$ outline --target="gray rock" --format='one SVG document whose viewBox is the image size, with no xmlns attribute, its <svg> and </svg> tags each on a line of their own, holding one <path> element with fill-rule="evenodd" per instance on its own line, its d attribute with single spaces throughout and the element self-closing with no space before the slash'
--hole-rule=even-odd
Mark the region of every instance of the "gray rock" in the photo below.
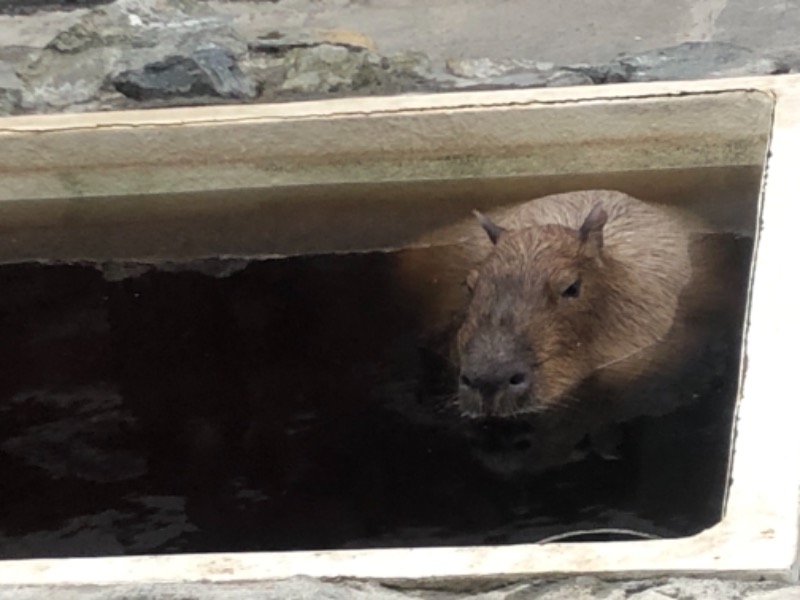
<svg viewBox="0 0 800 600">
<path fill-rule="evenodd" d="M 196 97 L 201 96 L 242 99 L 255 98 L 256 90 L 254 82 L 239 69 L 233 56 L 224 47 L 195 51 L 191 56 L 171 56 L 162 61 L 147 64 L 141 69 L 122 72 L 112 79 L 115 89 L 126 96 L 136 100 L 146 100 Z"/>
<path fill-rule="evenodd" d="M 449 86 L 456 89 L 466 90 L 550 87 L 562 87 L 578 85 L 590 85 L 596 82 L 593 77 L 579 69 L 562 68 L 550 63 L 519 59 L 496 61 L 484 59 L 451 59 L 446 62 L 447 74 L 454 78 L 449 81 L 442 81 L 445 87 Z"/>
<path fill-rule="evenodd" d="M 314 38 L 310 33 L 304 32 L 298 32 L 288 33 L 277 31 L 272 31 L 253 40 L 248 43 L 249 51 L 277 56 L 283 56 L 289 51 L 296 48 L 309 48 L 320 44 L 322 42 Z"/>
<path fill-rule="evenodd" d="M 414 52 L 404 53 L 391 58 L 381 56 L 372 50 L 372 40 L 354 32 L 341 31 L 335 32 L 301 31 L 287 32 L 273 31 L 250 42 L 248 56 L 241 61 L 243 71 L 252 74 L 259 83 L 262 99 L 269 99 L 275 96 L 290 97 L 317 96 L 326 94 L 353 93 L 357 95 L 382 90 L 398 90 L 402 88 L 401 81 L 422 81 L 430 64 L 426 56 Z"/>
<path fill-rule="evenodd" d="M 432 71 L 430 59 L 423 53 L 410 51 L 388 56 L 352 44 L 319 42 L 289 45 L 287 41 L 286 51 L 274 52 L 252 51 L 258 45 L 250 44 L 251 52 L 239 62 L 244 72 L 249 73 L 259 82 L 262 100 L 273 97 L 290 98 L 314 97 L 347 94 L 354 95 L 398 93 L 422 89 L 433 91 L 439 87 Z"/>
<path fill-rule="evenodd" d="M 0 117 L 14 113 L 21 104 L 23 91 L 23 85 L 21 81 L 17 76 L 13 67 L 5 62 L 0 61 Z"/>
<path fill-rule="evenodd" d="M 258 81 L 262 99 L 268 100 L 278 96 L 285 98 L 312 97 L 329 94 L 349 93 L 357 95 L 385 90 L 400 90 L 403 86 L 398 82 L 422 77 L 427 57 L 421 60 L 418 53 L 411 52 L 398 55 L 394 62 L 377 54 L 372 40 L 359 32 L 339 29 L 330 31 L 316 30 L 274 31 L 259 36 L 248 44 L 248 55 L 240 61 L 243 71 L 251 74 Z M 395 79 L 399 85 L 391 85 Z"/>
<path fill-rule="evenodd" d="M 43 52 L 38 59 L 17 71 L 26 85 L 22 101 L 23 107 L 29 112 L 48 112 L 54 109 L 75 108 L 98 98 L 102 89 L 104 76 L 121 56 L 119 51 L 114 47 L 105 49 L 95 49 L 79 53 L 71 57 L 48 51 Z"/>
<path fill-rule="evenodd" d="M 230 50 L 223 48 L 208 48 L 197 50 L 192 54 L 192 58 L 203 71 L 210 81 L 217 95 L 227 98 L 251 98 L 255 96 L 255 84 L 241 72 L 237 65 L 236 59 Z"/>
<path fill-rule="evenodd" d="M 588 75 L 579 71 L 567 69 L 558 69 L 547 79 L 546 84 L 547 87 L 563 87 L 585 85 L 591 85 L 595 83 L 593 79 Z"/>
<path fill-rule="evenodd" d="M 551 73 L 555 68 L 555 64 L 522 59 L 513 59 L 494 61 L 487 58 L 471 59 L 447 59 L 446 68 L 449 73 L 457 77 L 472 79 L 487 79 L 522 73 Z"/>
<path fill-rule="evenodd" d="M 787 61 L 769 57 L 760 56 L 748 49 L 730 44 L 717 42 L 688 42 L 672 47 L 655 50 L 637 55 L 624 55 L 607 64 L 595 65 L 572 65 L 560 67 L 552 64 L 522 59 L 495 61 L 486 58 L 476 59 L 449 59 L 446 64 L 447 73 L 454 78 L 443 86 L 458 89 L 492 89 L 538 87 L 555 87 L 626 82 L 678 80 L 772 74 L 788 72 L 791 67 Z"/>
<path fill-rule="evenodd" d="M 582 74 L 591 79 L 594 84 L 617 83 L 628 81 L 630 76 L 631 69 L 624 65 L 619 63 L 612 63 L 603 65 L 571 65 L 563 69 Z"/>
<path fill-rule="evenodd" d="M 456 89 L 465 90 L 483 90 L 546 87 L 549 79 L 552 74 L 548 73 L 532 72 L 517 73 L 482 79 L 460 79 L 452 82 L 452 87 Z"/>
<path fill-rule="evenodd" d="M 18 68 L 29 63 L 37 58 L 41 52 L 41 49 L 28 46 L 15 46 L 0 46 L 0 63 L 6 63 L 6 65 L 14 68 Z"/>
<path fill-rule="evenodd" d="M 296 31 L 272 31 L 249 42 L 249 50 L 277 56 L 284 56 L 288 51 L 298 48 L 310 48 L 324 44 L 340 46 L 351 49 L 373 49 L 365 44 L 365 40 L 348 39 L 343 36 L 326 36 L 324 32 L 318 32 L 300 30 Z"/>
<path fill-rule="evenodd" d="M 375 53 L 361 49 L 354 49 L 332 44 L 321 44 L 307 48 L 297 48 L 289 51 L 286 57 L 287 71 L 285 80 L 281 86 L 281 91 L 306 94 L 347 92 L 352 91 L 373 91 L 384 88 L 390 89 L 389 60 Z"/>
<path fill-rule="evenodd" d="M 785 67 L 788 73 L 800 73 L 800 49 L 792 49 L 794 50 L 785 51 L 778 54 L 774 57 L 777 62 Z"/>
<path fill-rule="evenodd" d="M 677 80 L 754 75 L 767 75 L 787 72 L 788 67 L 778 60 L 768 57 L 761 56 L 749 49 L 731 44 L 719 42 L 687 42 L 676 46 L 654 50 L 641 54 L 620 56 L 607 67 L 609 73 L 621 74 L 626 73 L 623 80 L 634 82 Z"/>
<path fill-rule="evenodd" d="M 403 80 L 419 83 L 424 83 L 433 80 L 432 65 L 430 59 L 425 53 L 413 51 L 399 53 L 388 57 L 387 56 L 389 72 L 395 77 L 402 81 Z"/>
<path fill-rule="evenodd" d="M 256 52 L 248 52 L 246 56 L 239 59 L 238 65 L 242 72 L 256 84 L 257 92 L 263 100 L 269 100 L 273 98 L 285 80 L 287 70 L 284 57 L 275 55 Z"/>
<path fill-rule="evenodd" d="M 151 64 L 149 74 L 161 67 L 176 79 L 192 76 L 203 81 L 202 85 L 187 85 L 193 94 L 199 89 L 213 91 L 213 96 L 220 98 L 248 98 L 255 95 L 255 85 L 231 63 L 247 53 L 247 43 L 229 25 L 227 19 L 196 3 L 168 0 L 156 3 L 148 0 L 119 0 L 110 6 L 90 12 L 77 23 L 55 36 L 37 58 L 18 71 L 26 86 L 23 101 L 24 108 L 32 112 L 44 112 L 94 104 L 107 105 L 121 96 L 113 84 L 121 73 L 143 71 Z"/>
<path fill-rule="evenodd" d="M 60 53 L 71 54 L 93 48 L 126 42 L 126 32 L 124 27 L 114 26 L 104 29 L 102 19 L 98 19 L 97 13 L 93 13 L 85 20 L 80 22 L 66 30 L 61 32 L 46 45 L 46 49 L 53 50 Z"/>
<path fill-rule="evenodd" d="M 348 95 L 391 94 L 420 91 L 475 90 L 549 87 L 774 73 L 795 70 L 800 61 L 761 57 L 745 48 L 723 43 L 694 42 L 635 55 L 624 55 L 604 65 L 559 65 L 528 59 L 452 59 L 436 68 L 424 53 L 408 52 L 386 57 L 378 53 L 370 39 L 354 31 L 274 31 L 247 42 L 231 26 L 233 16 L 216 12 L 207 4 L 184 0 L 121 0 L 90 12 L 54 37 L 44 50 L 17 52 L 13 70 L 0 71 L 0 113 L 131 107 L 143 102 L 147 105 L 195 104 L 258 98 L 264 101 Z"/>
</svg>

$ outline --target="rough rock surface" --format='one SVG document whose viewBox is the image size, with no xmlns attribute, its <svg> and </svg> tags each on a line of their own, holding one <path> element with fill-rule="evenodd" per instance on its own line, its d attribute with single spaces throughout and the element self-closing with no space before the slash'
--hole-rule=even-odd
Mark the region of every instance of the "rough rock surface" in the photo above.
<svg viewBox="0 0 800 600">
<path fill-rule="evenodd" d="M 0 116 L 4 116 L 9 114 L 22 102 L 22 83 L 16 74 L 12 66 L 0 60 Z"/>
<path fill-rule="evenodd" d="M 535 56 L 493 61 L 487 58 L 453 58 L 439 63 L 414 50 L 388 55 L 381 53 L 375 41 L 357 31 L 296 29 L 277 30 L 267 27 L 253 37 L 257 27 L 250 23 L 246 33 L 235 25 L 235 16 L 215 10 L 210 3 L 194 0 L 121 0 L 70 13 L 63 29 L 40 47 L 0 47 L 0 114 L 98 110 L 241 102 L 269 102 L 331 97 L 470 90 L 573 86 L 638 81 L 670 80 L 783 73 L 799 62 L 789 55 L 778 58 L 760 55 L 746 48 L 718 42 L 689 42 L 640 54 L 620 56 L 607 64 L 573 65 L 538 61 Z M 264 23 L 268 23 L 271 3 L 264 3 Z"/>
<path fill-rule="evenodd" d="M 197 96 L 247 98 L 255 95 L 255 84 L 237 67 L 236 60 L 247 52 L 247 44 L 227 23 L 197 4 L 172 0 L 157 3 L 144 0 L 120 0 L 113 4 L 90 12 L 76 24 L 60 33 L 29 62 L 18 66 L 17 73 L 25 85 L 20 109 L 25 112 L 44 112 L 56 110 L 84 110 L 117 106 L 125 96 L 119 92 L 119 86 L 141 101 L 161 97 L 179 101 Z"/>
<path fill-rule="evenodd" d="M 241 72 L 232 54 L 224 48 L 209 48 L 192 52 L 190 56 L 172 55 L 163 60 L 147 64 L 142 69 L 126 71 L 115 76 L 112 80 L 115 89 L 129 98 L 136 100 L 147 100 L 202 96 L 228 98 L 253 98 L 256 94 L 255 83 Z"/>
<path fill-rule="evenodd" d="M 759 56 L 751 50 L 731 44 L 716 42 L 688 42 L 669 48 L 656 50 L 638 55 L 628 55 L 619 57 L 612 65 L 617 66 L 627 74 L 626 80 L 635 82 L 724 77 L 732 77 L 748 75 L 768 75 L 788 72 L 788 66 L 773 58 Z"/>
<path fill-rule="evenodd" d="M 585 74 L 567 67 L 560 67 L 555 64 L 523 59 L 514 59 L 502 61 L 494 61 L 484 58 L 478 59 L 451 59 L 446 62 L 447 72 L 456 78 L 453 83 L 454 88 L 464 89 L 491 88 L 559 87 L 575 85 L 590 85 L 595 82 Z"/>
<path fill-rule="evenodd" d="M 526 87 L 555 86 L 677 80 L 754 75 L 769 75 L 789 72 L 790 68 L 784 60 L 760 56 L 751 50 L 730 44 L 717 42 L 687 42 L 676 46 L 653 50 L 639 55 L 623 55 L 606 64 L 594 65 L 570 65 L 560 66 L 528 60 L 492 61 L 488 59 L 464 59 L 447 61 L 448 73 L 465 80 L 459 87 L 471 87 L 477 84 L 497 87 L 512 86 Z"/>
<path fill-rule="evenodd" d="M 551 582 L 545 581 L 523 582 L 471 592 L 424 589 L 395 589 L 372 583 L 346 582 L 336 583 L 322 582 L 305 576 L 270 583 L 246 585 L 232 584 L 171 584 L 124 586 L 108 589 L 86 587 L 67 589 L 46 589 L 46 595 L 53 600 L 106 600 L 126 598 L 141 600 L 163 600 L 179 597 L 183 600 L 274 600 L 316 598 L 328 600 L 408 600 L 417 599 L 446 600 L 760 600 L 797 600 L 800 596 L 800 588 L 780 584 L 680 578 L 629 582 L 607 582 L 591 577 L 579 577 L 567 581 Z M 43 597 L 44 589 L 37 587 L 0 588 L 0 595 L 18 600 L 33 600 Z"/>
</svg>

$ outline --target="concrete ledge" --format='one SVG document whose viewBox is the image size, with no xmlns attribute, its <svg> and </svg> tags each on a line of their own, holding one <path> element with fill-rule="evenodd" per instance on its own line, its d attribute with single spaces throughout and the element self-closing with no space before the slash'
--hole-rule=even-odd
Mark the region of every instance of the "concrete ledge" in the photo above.
<svg viewBox="0 0 800 600">
<path fill-rule="evenodd" d="M 727 166 L 760 166 L 769 131 L 775 85 L 789 86 L 793 77 L 666 84 L 636 84 L 616 86 L 338 100 L 292 104 L 0 118 L 0 223 L 15 236 L 0 237 L 0 263 L 18 260 L 182 260 L 216 256 L 265 256 L 399 248 L 420 235 L 423 225 L 409 218 L 424 206 L 432 216 L 428 228 L 468 213 L 480 191 L 484 206 L 526 198 L 496 198 L 479 182 L 520 177 L 600 175 L 611 172 Z M 433 195 L 463 196 L 470 206 L 424 201 L 425 184 L 455 186 L 461 187 Z M 294 226 L 294 206 L 306 205 L 303 231 Z M 396 219 L 383 219 L 388 206 Z M 330 228 L 332 218 L 341 225 Z"/>
</svg>

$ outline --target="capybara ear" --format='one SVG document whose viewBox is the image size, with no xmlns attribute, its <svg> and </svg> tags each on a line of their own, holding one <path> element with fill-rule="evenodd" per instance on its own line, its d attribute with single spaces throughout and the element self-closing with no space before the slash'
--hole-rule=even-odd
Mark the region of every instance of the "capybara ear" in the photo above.
<svg viewBox="0 0 800 600">
<path fill-rule="evenodd" d="M 506 230 L 493 222 L 487 217 L 478 211 L 473 209 L 473 214 L 475 215 L 483 229 L 484 229 L 491 240 L 492 244 L 496 244 L 501 234 L 505 232 Z"/>
<path fill-rule="evenodd" d="M 600 204 L 596 204 L 585 219 L 579 230 L 580 239 L 584 246 L 584 251 L 591 256 L 596 256 L 599 252 L 603 245 L 603 228 L 607 221 L 607 214 Z"/>
</svg>

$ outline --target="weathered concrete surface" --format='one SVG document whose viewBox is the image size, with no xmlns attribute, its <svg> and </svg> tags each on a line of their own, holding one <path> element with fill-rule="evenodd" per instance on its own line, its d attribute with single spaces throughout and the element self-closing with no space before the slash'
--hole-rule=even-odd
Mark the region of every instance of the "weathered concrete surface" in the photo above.
<svg viewBox="0 0 800 600">
<path fill-rule="evenodd" d="M 728 0 L 713 22 L 711 40 L 730 42 L 775 55 L 787 57 L 792 65 L 800 64 L 800 0 Z"/>
<path fill-rule="evenodd" d="M 761 53 L 795 53 L 800 26 L 800 0 L 679 0 L 667 3 L 656 0 L 610 0 L 600 3 L 589 0 L 571 0 L 567 4 L 536 0 L 493 0 L 477 3 L 466 0 L 381 0 L 262 0 L 250 1 L 208 0 L 208 6 L 231 17 L 234 25 L 245 37 L 255 37 L 271 30 L 346 29 L 361 32 L 377 41 L 381 52 L 390 54 L 411 49 L 424 52 L 433 60 L 470 57 L 486 57 L 491 59 L 526 58 L 563 64 L 606 61 L 621 53 L 636 53 L 689 41 L 723 41 L 745 46 Z M 88 9 L 81 8 L 64 13 L 40 12 L 34 18 L 0 13 L 0 39 L 4 45 L 44 47 L 56 33 L 76 22 Z M 4 0 L 0 6 L 27 5 L 26 0 Z"/>
<path fill-rule="evenodd" d="M 87 587 L 58 589 L 30 587 L 0 587 L 0 597 L 18 600 L 37 600 L 46 596 L 51 600 L 119 600 L 123 599 L 150 600 L 163 600 L 179 598 L 183 600 L 297 600 L 303 599 L 346 600 L 405 600 L 420 599 L 443 600 L 703 600 L 800 600 L 800 589 L 780 584 L 680 578 L 629 582 L 607 582 L 591 577 L 579 577 L 572 580 L 555 582 L 524 582 L 472 592 L 439 591 L 430 589 L 398 590 L 371 583 L 347 582 L 334 584 L 303 577 L 269 583 L 244 585 L 232 584 L 175 584 L 124 586 L 106 589 Z"/>
<path fill-rule="evenodd" d="M 403 45 L 386 33 L 389 51 L 382 50 L 374 38 L 361 31 L 340 27 L 314 29 L 312 17 L 332 2 L 320 1 L 305 5 L 296 0 L 224 4 L 216 0 L 117 0 L 108 5 L 62 13 L 65 22 L 58 28 L 50 12 L 24 17 L 0 17 L 0 39 L 10 45 L 0 46 L 0 114 L 138 108 L 152 106 L 297 100 L 348 95 L 381 95 L 425 91 L 573 86 L 637 81 L 672 80 L 782 73 L 791 69 L 784 59 L 795 60 L 785 48 L 782 58 L 729 43 L 704 40 L 709 32 L 689 28 L 697 40 L 635 53 L 624 53 L 610 60 L 578 63 L 542 60 L 543 48 L 508 59 L 469 55 L 482 50 L 480 44 L 473 47 L 467 22 L 461 49 L 445 59 L 437 54 L 442 49 L 420 40 L 425 52 L 414 48 L 401 29 L 393 35 L 403 37 Z M 341 3 L 340 24 L 351 18 L 384 17 L 371 4 Z M 529 17 L 517 0 L 485 17 L 489 22 L 518 8 L 517 23 Z M 407 5 L 409 24 L 417 18 L 435 19 L 424 10 Z M 440 3 L 435 6 L 447 11 L 456 5 Z M 580 34 L 574 40 L 575 47 L 583 47 Z M 509 44 L 507 35 L 495 38 Z"/>
<path fill-rule="evenodd" d="M 800 0 L 678 0 L 670 2 L 628 0 L 549 2 L 545 0 L 493 0 L 477 3 L 469 0 L 281 0 L 275 4 L 234 2 L 226 0 L 210 0 L 210 4 L 219 10 L 236 16 L 235 24 L 245 33 L 256 34 L 263 25 L 253 15 L 270 13 L 273 28 L 344 28 L 360 31 L 378 41 L 380 50 L 389 53 L 410 49 L 426 52 L 433 60 L 443 60 L 449 57 L 526 58 L 563 64 L 606 61 L 621 53 L 636 53 L 689 41 L 724 41 L 746 46 L 760 53 L 795 49 L 800 28 Z"/>
</svg>

